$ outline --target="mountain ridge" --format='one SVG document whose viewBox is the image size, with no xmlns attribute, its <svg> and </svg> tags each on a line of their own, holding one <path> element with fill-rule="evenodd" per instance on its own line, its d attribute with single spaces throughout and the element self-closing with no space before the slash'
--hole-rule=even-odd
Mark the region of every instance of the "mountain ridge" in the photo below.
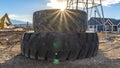
<svg viewBox="0 0 120 68">
<path fill-rule="evenodd" d="M 17 20 L 11 20 L 11 21 L 13 25 L 20 24 L 27 24 L 27 20 L 25 23 L 25 21 Z M 30 22 L 28 22 L 28 24 L 33 24 Z"/>
</svg>

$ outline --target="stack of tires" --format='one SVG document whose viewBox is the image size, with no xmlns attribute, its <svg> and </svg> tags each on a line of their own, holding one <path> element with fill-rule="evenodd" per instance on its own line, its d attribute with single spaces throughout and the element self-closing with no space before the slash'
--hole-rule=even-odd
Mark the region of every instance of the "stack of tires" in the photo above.
<svg viewBox="0 0 120 68">
<path fill-rule="evenodd" d="M 30 58 L 34 59 L 45 60 L 51 61 L 55 59 L 56 58 L 60 60 L 60 61 L 71 60 L 81 59 L 85 58 L 89 58 L 97 55 L 98 49 L 98 43 L 99 45 L 97 33 L 87 33 L 85 32 L 87 27 L 87 15 L 84 11 L 68 9 L 63 11 L 61 11 L 57 9 L 50 9 L 48 10 L 43 10 L 35 12 L 33 16 L 33 23 L 34 31 L 36 31 L 32 33 L 28 32 L 24 33 L 23 38 L 22 36 L 21 47 L 22 55 L 23 55 Z"/>
</svg>

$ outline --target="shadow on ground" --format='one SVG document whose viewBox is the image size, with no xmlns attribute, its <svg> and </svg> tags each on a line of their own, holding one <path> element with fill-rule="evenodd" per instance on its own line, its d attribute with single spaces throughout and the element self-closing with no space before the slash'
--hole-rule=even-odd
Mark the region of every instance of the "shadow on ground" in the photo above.
<svg viewBox="0 0 120 68">
<path fill-rule="evenodd" d="M 120 64 L 119 66 L 120 62 L 120 59 L 112 59 L 112 60 L 105 57 L 104 56 L 104 55 L 100 50 L 99 53 L 96 57 L 85 59 L 81 59 L 73 61 L 69 61 L 61 62 L 57 65 L 56 65 L 51 62 L 46 61 L 34 60 L 30 59 L 25 57 L 20 54 L 18 54 L 18 55 L 14 57 L 9 60 L 8 60 L 5 62 L 0 64 L 0 68 L 120 68 Z"/>
</svg>

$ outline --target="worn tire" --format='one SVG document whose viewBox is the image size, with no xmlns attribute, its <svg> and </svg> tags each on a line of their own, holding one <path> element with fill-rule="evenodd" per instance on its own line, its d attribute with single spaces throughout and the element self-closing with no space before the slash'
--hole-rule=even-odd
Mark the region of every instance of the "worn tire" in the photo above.
<svg viewBox="0 0 120 68">
<path fill-rule="evenodd" d="M 42 10 L 34 12 L 33 19 L 33 23 L 34 31 L 37 32 L 85 32 L 87 28 L 87 16 L 86 12 L 79 10 L 67 9 L 64 11 L 63 11 L 56 9 L 50 9 L 46 10 Z"/>
<path fill-rule="evenodd" d="M 22 55 L 23 55 L 30 58 L 34 59 L 45 60 L 52 61 L 56 58 L 60 60 L 61 61 L 69 60 L 73 60 L 87 58 L 92 57 L 97 55 L 98 49 L 98 37 L 96 33 L 92 33 L 76 32 L 63 32 L 65 33 L 57 32 L 37 32 L 33 33 L 24 33 L 21 43 L 21 47 Z M 57 52 L 57 56 L 56 54 Z"/>
</svg>

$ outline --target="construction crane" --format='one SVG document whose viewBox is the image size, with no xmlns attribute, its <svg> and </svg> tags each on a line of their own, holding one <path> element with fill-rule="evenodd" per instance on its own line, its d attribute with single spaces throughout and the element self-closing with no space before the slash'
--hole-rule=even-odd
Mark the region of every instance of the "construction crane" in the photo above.
<svg viewBox="0 0 120 68">
<path fill-rule="evenodd" d="M 10 26 L 12 26 L 12 24 L 9 17 L 8 16 L 7 12 L 0 20 L 0 28 L 3 29 L 5 28 L 5 25 Z M 6 18 L 8 22 L 5 22 L 5 20 Z"/>
</svg>

